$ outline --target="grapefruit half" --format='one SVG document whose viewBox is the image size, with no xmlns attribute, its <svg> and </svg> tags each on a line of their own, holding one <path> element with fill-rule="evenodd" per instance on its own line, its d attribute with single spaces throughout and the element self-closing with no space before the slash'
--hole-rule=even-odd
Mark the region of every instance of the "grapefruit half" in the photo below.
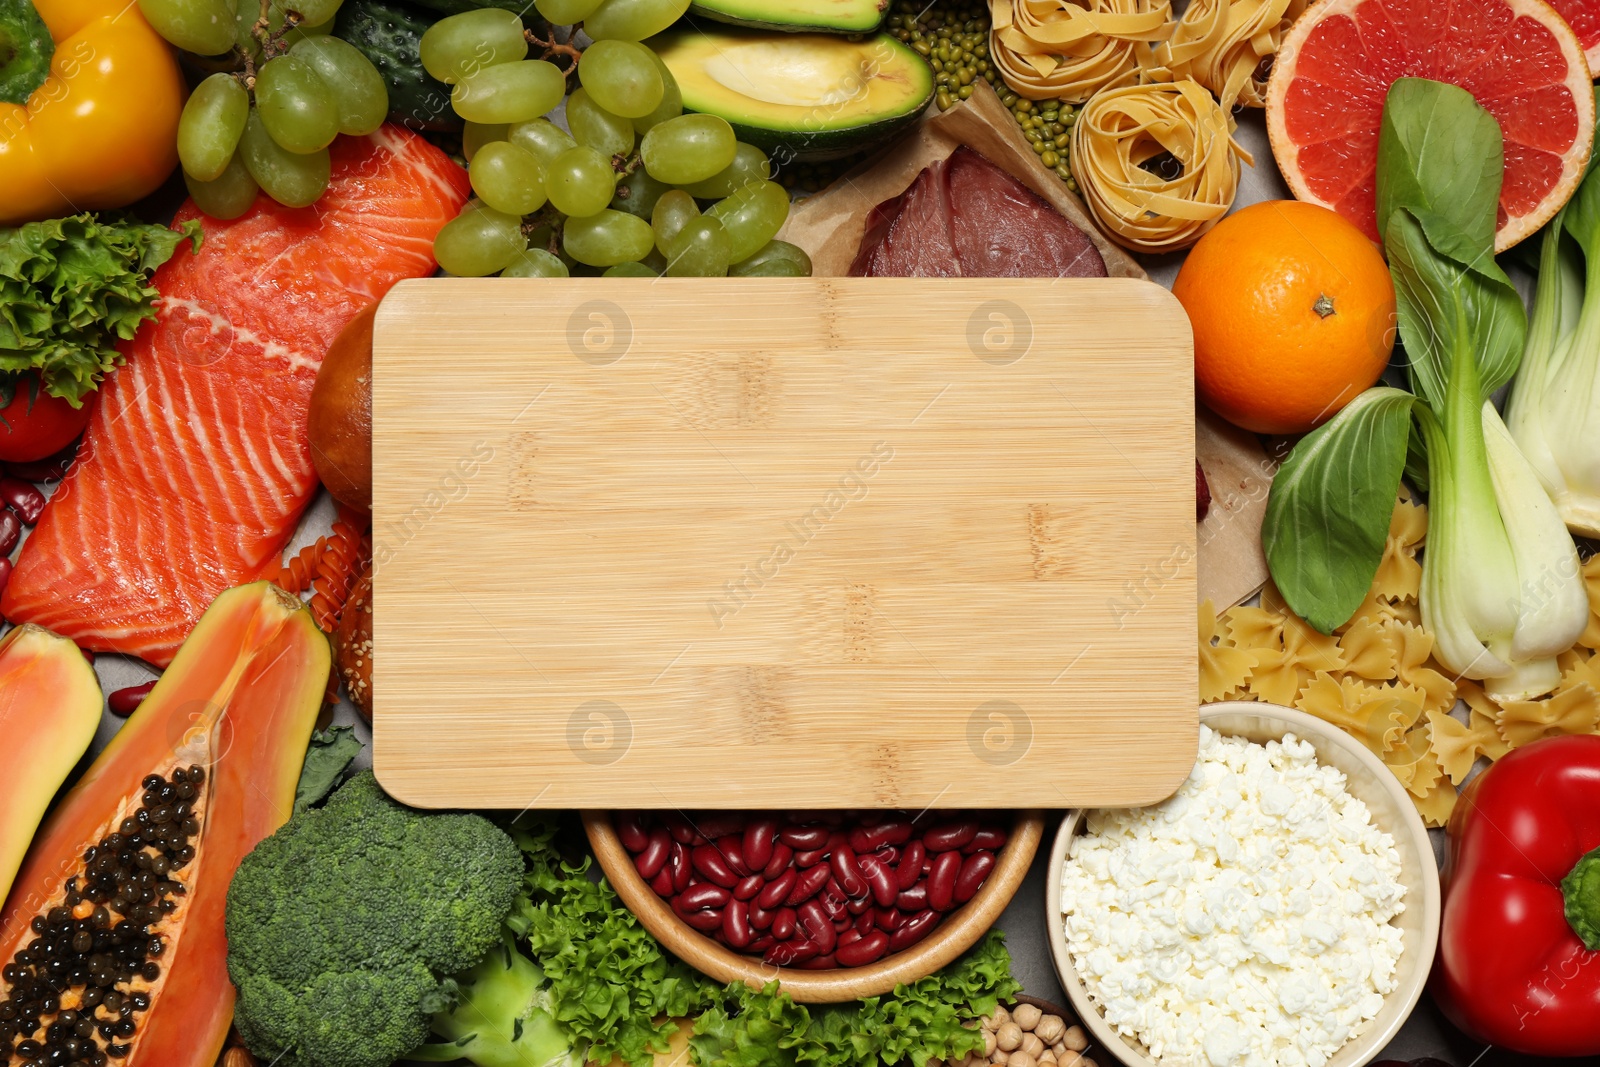
<svg viewBox="0 0 1600 1067">
<path fill-rule="evenodd" d="M 1505 168 L 1495 249 L 1503 250 L 1533 233 L 1565 203 L 1582 177 L 1594 139 L 1594 97 L 1585 50 L 1570 25 L 1545 0 L 1320 0 L 1295 22 L 1276 57 L 1266 99 L 1268 130 L 1275 158 L 1295 197 L 1331 208 L 1346 216 L 1376 241 L 1375 172 L 1382 111 L 1389 86 L 1400 77 L 1420 77 L 1453 83 L 1467 89 L 1498 121 L 1504 138 Z"/>
<path fill-rule="evenodd" d="M 1590 69 L 1593 74 L 1600 66 L 1600 0 L 1550 0 L 1551 4 L 1573 29 L 1585 49 Z"/>
</svg>

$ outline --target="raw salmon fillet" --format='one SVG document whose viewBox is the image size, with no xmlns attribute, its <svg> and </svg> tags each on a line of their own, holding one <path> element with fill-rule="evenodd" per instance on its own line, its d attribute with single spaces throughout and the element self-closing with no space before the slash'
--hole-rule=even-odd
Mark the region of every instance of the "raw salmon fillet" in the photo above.
<svg viewBox="0 0 1600 1067">
<path fill-rule="evenodd" d="M 95 651 L 125 652 L 164 667 L 206 608 L 221 591 L 273 570 L 318 486 L 307 439 L 308 398 L 324 353 L 344 324 L 398 281 L 434 273 L 433 238 L 467 199 L 467 174 L 440 151 L 410 132 L 387 126 L 368 138 L 343 137 L 334 145 L 331 187 L 315 206 L 287 209 L 262 196 L 248 214 L 229 223 L 210 219 L 186 203 L 176 221 L 201 218 L 205 242 L 197 254 L 186 244 L 153 278 L 162 295 L 157 314 L 123 349 L 127 362 L 102 386 L 76 462 L 25 544 L 0 606 L 7 619 L 44 625 Z"/>
</svg>

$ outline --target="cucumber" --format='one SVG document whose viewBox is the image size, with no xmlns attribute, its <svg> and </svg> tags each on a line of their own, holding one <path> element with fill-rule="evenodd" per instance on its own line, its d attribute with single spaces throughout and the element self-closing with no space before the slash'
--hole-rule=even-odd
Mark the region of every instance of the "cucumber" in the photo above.
<svg viewBox="0 0 1600 1067">
<path fill-rule="evenodd" d="M 374 64 L 388 87 L 391 120 L 414 130 L 459 131 L 463 124 L 450 105 L 450 88 L 427 74 L 420 61 L 419 44 L 424 31 L 445 16 L 486 7 L 498 7 L 524 14 L 523 23 L 537 34 L 547 35 L 548 26 L 533 10 L 531 0 L 496 0 L 492 3 L 476 3 L 471 0 L 417 0 L 416 4 L 387 0 L 348 0 L 339 8 L 334 34 L 357 48 Z"/>
</svg>

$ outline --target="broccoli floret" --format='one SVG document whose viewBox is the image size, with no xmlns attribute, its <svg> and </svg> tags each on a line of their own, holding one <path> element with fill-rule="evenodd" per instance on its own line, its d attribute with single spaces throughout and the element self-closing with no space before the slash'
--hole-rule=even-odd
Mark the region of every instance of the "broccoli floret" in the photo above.
<svg viewBox="0 0 1600 1067">
<path fill-rule="evenodd" d="M 228 971 L 238 991 L 234 1022 L 250 1051 L 283 1067 L 387 1067 L 427 1039 L 432 1014 L 448 1003 L 456 985 L 445 977 L 474 967 L 501 940 L 504 923 L 522 888 L 524 865 L 519 848 L 505 832 L 478 815 L 429 813 L 408 809 L 387 797 L 369 772 L 353 777 L 319 809 L 298 814 L 243 859 L 227 894 Z"/>
</svg>

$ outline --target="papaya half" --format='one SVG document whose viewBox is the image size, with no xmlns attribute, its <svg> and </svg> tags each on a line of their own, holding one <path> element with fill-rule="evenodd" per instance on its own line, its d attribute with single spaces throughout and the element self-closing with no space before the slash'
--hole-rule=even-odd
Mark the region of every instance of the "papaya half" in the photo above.
<svg viewBox="0 0 1600 1067">
<path fill-rule="evenodd" d="M 0 1063 L 100 1067 L 213 1067 L 230 1027 L 234 992 L 227 975 L 224 912 L 227 888 L 241 858 L 290 816 L 299 774 L 332 666 L 328 642 L 300 600 L 262 581 L 225 592 L 213 602 L 146 699 L 39 829 L 0 915 Z"/>
<path fill-rule="evenodd" d="M 52 799 L 92 742 L 102 715 L 102 694 L 93 668 L 74 642 L 35 625 L 23 624 L 0 638 L 0 738 L 6 739 L 0 750 L 0 901 L 4 899 L 37 827 Z"/>
</svg>

